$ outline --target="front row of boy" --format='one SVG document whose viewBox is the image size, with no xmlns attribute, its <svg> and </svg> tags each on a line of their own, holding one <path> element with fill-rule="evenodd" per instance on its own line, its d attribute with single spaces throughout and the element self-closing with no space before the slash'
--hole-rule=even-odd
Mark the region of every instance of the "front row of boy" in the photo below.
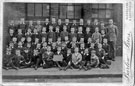
<svg viewBox="0 0 135 86">
<path fill-rule="evenodd" d="M 72 49 L 67 49 L 64 53 L 59 45 L 59 47 L 57 47 L 57 50 L 54 54 L 51 49 L 52 49 L 51 46 L 47 46 L 46 51 L 44 52 L 40 52 L 40 49 L 34 49 L 33 53 L 31 52 L 27 49 L 24 50 L 24 54 L 22 56 L 19 49 L 15 50 L 15 55 L 13 55 L 11 54 L 11 50 L 7 50 L 6 55 L 3 62 L 3 67 L 6 69 L 13 68 L 19 70 L 17 69 L 25 68 L 34 67 L 36 71 L 37 69 L 37 68 L 41 66 L 46 69 L 47 68 L 58 67 L 60 71 L 61 70 L 67 70 L 68 68 L 73 69 L 80 69 L 88 70 L 92 68 L 98 68 L 96 67 L 103 68 L 109 68 L 108 59 L 109 61 L 109 59 L 106 52 L 105 51 L 102 47 L 103 45 L 99 43 L 98 46 L 98 48 L 96 50 L 91 48 L 87 48 L 82 51 L 84 53 L 81 53 L 78 47 L 73 48 L 73 52 L 72 54 Z M 59 56 L 56 58 L 60 57 L 60 59 L 54 60 L 54 58 L 56 59 L 55 55 L 56 56 Z M 31 55 L 32 53 L 32 57 Z"/>
</svg>

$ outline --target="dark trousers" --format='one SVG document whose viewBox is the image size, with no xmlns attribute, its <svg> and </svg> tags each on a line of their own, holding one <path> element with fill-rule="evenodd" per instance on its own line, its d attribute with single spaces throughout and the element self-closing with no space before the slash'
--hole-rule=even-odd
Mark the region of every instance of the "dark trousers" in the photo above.
<svg viewBox="0 0 135 86">
<path fill-rule="evenodd" d="M 116 42 L 112 41 L 109 41 L 110 49 L 110 57 L 113 61 L 115 59 L 116 53 Z"/>
<path fill-rule="evenodd" d="M 53 67 L 54 63 L 52 60 L 48 60 L 50 61 L 45 61 L 45 64 L 43 64 L 43 68 L 49 68 Z"/>
</svg>

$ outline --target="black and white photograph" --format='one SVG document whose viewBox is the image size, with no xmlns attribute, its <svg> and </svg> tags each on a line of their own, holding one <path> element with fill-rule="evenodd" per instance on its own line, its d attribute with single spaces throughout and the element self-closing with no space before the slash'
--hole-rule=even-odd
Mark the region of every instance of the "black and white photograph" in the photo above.
<svg viewBox="0 0 135 86">
<path fill-rule="evenodd" d="M 123 24 L 123 4 L 121 3 L 73 3 L 75 2 L 69 3 L 62 3 L 64 2 L 53 3 L 49 2 L 37 2 L 39 3 L 31 2 L 3 2 L 3 23 L 2 59 L 2 82 L 5 83 L 19 82 L 24 83 L 122 83 L 123 69 Z"/>
</svg>

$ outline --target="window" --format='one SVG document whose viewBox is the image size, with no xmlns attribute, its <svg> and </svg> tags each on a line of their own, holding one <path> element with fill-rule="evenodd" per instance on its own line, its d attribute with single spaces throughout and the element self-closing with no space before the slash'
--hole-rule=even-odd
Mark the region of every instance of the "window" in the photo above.
<svg viewBox="0 0 135 86">
<path fill-rule="evenodd" d="M 39 4 L 29 3 L 31 4 L 27 4 L 27 17 L 49 17 L 49 12 L 50 8 L 49 4 Z"/>
<path fill-rule="evenodd" d="M 71 4 L 59 4 L 59 6 L 60 12 L 59 10 L 60 14 L 59 12 L 59 18 L 66 19 L 64 18 L 74 19 L 78 19 L 82 17 L 81 13 L 82 14 L 81 8 L 82 10 L 82 5 L 80 4 L 75 4 L 69 3 Z"/>
<path fill-rule="evenodd" d="M 91 6 L 92 12 L 92 18 L 102 18 L 100 19 L 108 18 L 112 18 L 112 4 L 92 4 L 92 8 Z"/>
</svg>

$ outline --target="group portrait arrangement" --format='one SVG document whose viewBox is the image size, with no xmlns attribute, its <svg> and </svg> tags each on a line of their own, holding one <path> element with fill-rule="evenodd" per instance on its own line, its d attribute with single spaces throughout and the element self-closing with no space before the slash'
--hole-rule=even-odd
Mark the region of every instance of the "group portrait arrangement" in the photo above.
<svg viewBox="0 0 135 86">
<path fill-rule="evenodd" d="M 45 18 L 44 21 L 38 20 L 35 21 L 31 20 L 27 21 L 23 18 L 20 18 L 19 22 L 17 25 L 14 20 L 10 20 L 8 27 L 8 35 L 6 39 L 7 40 L 5 53 L 3 55 L 3 69 L 7 70 L 14 69 L 16 70 L 28 68 L 32 68 L 36 70 L 39 68 L 47 69 L 52 68 L 56 68 L 59 70 L 63 71 L 75 69 L 79 70 L 83 70 L 87 71 L 95 68 L 108 69 L 111 67 L 111 62 L 112 64 L 115 60 L 116 56 L 116 46 L 118 31 L 118 27 L 114 24 L 114 20 L 112 19 L 108 19 L 107 22 L 101 21 L 95 18 L 96 19 L 79 19 L 79 21 L 78 21 L 74 19 L 71 21 L 65 18 L 63 22 L 62 19 L 57 19 L 54 17 L 52 18 Z"/>
</svg>

